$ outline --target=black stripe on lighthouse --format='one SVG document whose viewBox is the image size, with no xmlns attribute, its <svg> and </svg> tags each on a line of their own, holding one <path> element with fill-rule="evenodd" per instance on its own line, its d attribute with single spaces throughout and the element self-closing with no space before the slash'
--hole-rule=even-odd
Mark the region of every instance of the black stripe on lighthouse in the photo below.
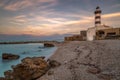
<svg viewBox="0 0 120 80">
<path fill-rule="evenodd" d="M 102 12 L 99 7 L 96 7 L 96 9 L 94 13 L 95 15 L 95 27 L 102 25 L 101 24 L 101 12 Z"/>
</svg>

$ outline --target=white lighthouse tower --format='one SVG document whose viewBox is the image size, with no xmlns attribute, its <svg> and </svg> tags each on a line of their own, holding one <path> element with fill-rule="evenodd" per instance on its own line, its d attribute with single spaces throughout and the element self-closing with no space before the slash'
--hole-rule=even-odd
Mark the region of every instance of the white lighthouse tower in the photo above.
<svg viewBox="0 0 120 80">
<path fill-rule="evenodd" d="M 87 33 L 87 40 L 91 41 L 94 40 L 95 40 L 96 32 L 98 29 L 101 29 L 101 12 L 103 11 L 101 11 L 99 6 L 97 6 L 95 12 L 94 10 L 95 18 L 95 26 L 90 28 L 88 28 Z"/>
<path fill-rule="evenodd" d="M 97 27 L 101 26 L 101 15 L 102 11 L 101 11 L 99 6 L 97 6 L 95 12 L 94 11 L 95 17 L 95 27 Z"/>
</svg>

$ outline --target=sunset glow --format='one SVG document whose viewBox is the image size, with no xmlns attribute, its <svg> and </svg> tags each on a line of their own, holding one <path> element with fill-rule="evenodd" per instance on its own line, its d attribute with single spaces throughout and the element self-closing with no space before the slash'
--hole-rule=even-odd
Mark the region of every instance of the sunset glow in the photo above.
<svg viewBox="0 0 120 80">
<path fill-rule="evenodd" d="M 94 25 L 94 11 L 96 6 L 98 5 L 101 7 L 102 11 L 102 24 L 105 24 L 114 27 L 120 27 L 120 22 L 119 24 L 120 18 L 120 1 L 118 0 L 109 0 L 111 1 L 105 0 L 0 0 L 0 34 L 15 35 L 21 35 L 26 34 L 24 35 L 41 36 L 62 35 L 67 34 L 79 34 L 80 29 L 81 30 L 85 30 L 90 27 L 93 27 Z"/>
</svg>

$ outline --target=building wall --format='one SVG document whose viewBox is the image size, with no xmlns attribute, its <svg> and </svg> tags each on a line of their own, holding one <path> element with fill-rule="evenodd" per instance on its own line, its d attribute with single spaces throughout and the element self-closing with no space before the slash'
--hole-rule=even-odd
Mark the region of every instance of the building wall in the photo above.
<svg viewBox="0 0 120 80">
<path fill-rule="evenodd" d="M 72 35 L 74 36 L 66 37 L 65 36 L 64 41 L 82 41 L 83 40 L 82 36 L 78 35 Z"/>
<path fill-rule="evenodd" d="M 95 34 L 95 27 L 91 27 L 93 28 L 89 28 L 87 31 L 87 40 L 90 41 L 94 40 Z"/>
<path fill-rule="evenodd" d="M 66 37 L 65 36 L 64 41 L 73 41 L 73 37 Z"/>
<path fill-rule="evenodd" d="M 87 36 L 87 31 L 83 30 L 85 31 L 80 31 L 80 35 L 82 36 L 83 40 L 86 40 Z"/>
<path fill-rule="evenodd" d="M 110 26 L 102 25 L 97 27 L 88 28 L 87 33 L 87 40 L 90 41 L 97 39 L 96 38 L 96 31 L 99 30 L 106 29 L 110 29 L 111 27 Z"/>
<path fill-rule="evenodd" d="M 115 33 L 116 35 L 120 35 L 120 28 L 110 28 L 112 29 L 108 29 L 104 30 L 105 34 L 106 37 L 108 33 Z"/>
<path fill-rule="evenodd" d="M 105 29 L 97 30 L 97 32 L 96 39 L 100 40 L 105 39 L 120 39 L 120 28 L 111 28 L 109 29 Z"/>
</svg>

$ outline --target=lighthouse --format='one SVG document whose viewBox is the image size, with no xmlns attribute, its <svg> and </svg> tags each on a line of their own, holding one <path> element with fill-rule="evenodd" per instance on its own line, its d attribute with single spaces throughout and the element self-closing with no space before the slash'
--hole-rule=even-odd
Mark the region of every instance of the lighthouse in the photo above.
<svg viewBox="0 0 120 80">
<path fill-rule="evenodd" d="M 95 17 L 95 27 L 97 27 L 101 26 L 101 15 L 102 11 L 101 11 L 99 6 L 97 6 L 95 12 L 94 11 Z"/>
<path fill-rule="evenodd" d="M 99 6 L 97 6 L 95 12 L 94 10 L 95 18 L 95 26 L 93 27 L 88 28 L 87 33 L 87 39 L 88 41 L 92 41 L 97 39 L 98 41 L 98 37 L 96 37 L 97 35 L 98 30 L 109 29 L 112 27 L 105 25 L 101 25 L 101 14 L 102 12 Z"/>
</svg>

